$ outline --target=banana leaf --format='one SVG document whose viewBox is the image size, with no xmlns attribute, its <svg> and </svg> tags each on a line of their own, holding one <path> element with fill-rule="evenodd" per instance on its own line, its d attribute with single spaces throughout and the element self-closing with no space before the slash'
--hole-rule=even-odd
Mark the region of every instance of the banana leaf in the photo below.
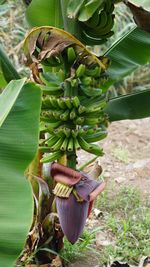
<svg viewBox="0 0 150 267">
<path fill-rule="evenodd" d="M 54 26 L 59 28 L 63 28 L 63 19 L 62 15 L 61 6 L 60 0 L 32 0 L 26 11 L 26 18 L 30 26 L 42 26 L 47 25 Z"/>
<path fill-rule="evenodd" d="M 7 84 L 7 83 L 4 77 L 3 72 L 0 67 L 0 88 L 4 88 Z"/>
<path fill-rule="evenodd" d="M 27 180 L 24 176 L 24 172 L 34 157 L 36 153 L 38 145 L 39 125 L 40 104 L 41 100 L 41 93 L 38 87 L 32 83 L 25 84 L 24 86 L 22 80 L 12 81 L 11 86 L 18 96 L 19 97 L 13 96 L 9 86 L 4 90 L 0 97 L 3 107 L 8 105 L 8 108 L 5 108 L 6 112 L 5 119 L 0 129 L 0 265 L 4 267 L 12 267 L 14 262 L 19 255 L 23 247 L 31 223 L 33 206 L 30 186 Z M 9 105 L 12 100 L 13 105 Z M 22 81 L 22 87 L 20 86 Z M 0 114 L 0 120 L 1 118 L 1 112 Z"/>
<path fill-rule="evenodd" d="M 9 59 L 4 51 L 4 50 L 1 45 L 0 48 L 0 72 L 1 76 L 0 77 L 1 81 L 0 85 L 3 86 L 7 83 L 11 81 L 11 80 L 20 79 L 20 77 L 18 73 Z"/>
<path fill-rule="evenodd" d="M 130 94 L 114 98 L 110 100 L 106 109 L 105 108 L 105 112 L 108 114 L 110 122 L 115 121 L 130 119 L 138 119 L 145 118 L 150 116 L 150 89 L 148 90 L 144 90 L 140 92 L 134 94 Z"/>
<path fill-rule="evenodd" d="M 109 57 L 111 61 L 111 64 L 108 70 L 109 79 L 108 80 L 103 87 L 107 88 L 114 83 L 122 79 L 126 76 L 130 74 L 140 66 L 143 65 L 149 61 L 150 61 L 150 33 L 143 31 L 137 27 L 133 29 L 132 29 L 125 35 L 120 39 L 113 44 L 111 48 L 107 51 L 106 50 L 105 56 Z"/>
<path fill-rule="evenodd" d="M 3 92 L 3 93 L 0 98 L 0 128 L 8 115 L 16 100 L 18 96 L 21 91 L 24 84 L 25 84 L 26 78 L 18 80 L 14 81 L 11 81 Z M 15 91 L 14 89 L 15 87 Z"/>
</svg>

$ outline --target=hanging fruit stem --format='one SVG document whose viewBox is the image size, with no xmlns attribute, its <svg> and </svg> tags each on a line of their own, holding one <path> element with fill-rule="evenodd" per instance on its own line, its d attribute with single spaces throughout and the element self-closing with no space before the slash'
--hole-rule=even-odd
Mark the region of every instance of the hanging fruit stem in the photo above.
<svg viewBox="0 0 150 267">
<path fill-rule="evenodd" d="M 67 166 L 75 170 L 76 170 L 76 165 L 77 161 L 76 163 L 77 157 L 75 152 L 71 153 L 68 153 L 67 156 Z"/>
</svg>

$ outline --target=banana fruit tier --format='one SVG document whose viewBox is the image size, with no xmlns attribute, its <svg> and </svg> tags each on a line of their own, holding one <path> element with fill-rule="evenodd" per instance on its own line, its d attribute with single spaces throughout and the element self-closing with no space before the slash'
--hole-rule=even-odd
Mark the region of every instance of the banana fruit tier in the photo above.
<svg viewBox="0 0 150 267">
<path fill-rule="evenodd" d="M 71 35 L 62 30 L 52 27 L 40 27 L 32 30 L 27 37 L 25 41 L 25 46 L 26 62 L 30 67 L 32 71 L 32 78 L 40 87 L 42 91 L 41 126 L 40 127 L 40 151 L 46 153 L 41 161 L 44 163 L 52 161 L 61 157 L 66 153 L 76 153 L 80 148 L 90 153 L 100 156 L 104 153 L 99 145 L 94 143 L 106 137 L 107 131 L 108 118 L 104 112 L 107 102 L 106 95 L 106 91 L 102 88 L 107 78 L 106 71 L 108 64 L 108 60 L 104 58 L 99 59 L 89 51 L 88 51 L 84 45 Z"/>
<path fill-rule="evenodd" d="M 88 45 L 94 45 L 98 44 L 99 45 L 106 42 L 108 38 L 110 38 L 114 33 L 112 29 L 114 25 L 114 21 L 115 15 L 113 14 L 115 2 L 117 1 L 113 0 L 81 0 L 79 5 L 78 1 L 70 0 L 68 4 L 67 13 L 68 13 L 68 17 L 75 22 L 76 20 L 77 27 L 76 32 L 78 37 L 82 42 L 87 44 Z"/>
</svg>

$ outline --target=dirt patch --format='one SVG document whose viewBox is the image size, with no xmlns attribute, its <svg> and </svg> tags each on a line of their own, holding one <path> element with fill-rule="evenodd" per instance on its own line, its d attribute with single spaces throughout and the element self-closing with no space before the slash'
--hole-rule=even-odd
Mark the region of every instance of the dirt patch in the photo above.
<svg viewBox="0 0 150 267">
<path fill-rule="evenodd" d="M 149 194 L 150 190 L 150 119 L 146 117 L 146 119 L 130 121 L 130 120 L 115 122 L 110 125 L 108 131 L 108 137 L 100 143 L 104 150 L 105 154 L 103 157 L 98 159 L 103 169 L 103 177 L 108 180 L 108 186 L 110 187 L 114 182 L 118 185 L 131 185 L 137 187 L 141 190 L 142 194 Z M 88 160 L 93 157 L 87 153 L 79 152 L 79 161 L 81 165 Z M 92 168 L 92 165 L 89 167 Z"/>
</svg>

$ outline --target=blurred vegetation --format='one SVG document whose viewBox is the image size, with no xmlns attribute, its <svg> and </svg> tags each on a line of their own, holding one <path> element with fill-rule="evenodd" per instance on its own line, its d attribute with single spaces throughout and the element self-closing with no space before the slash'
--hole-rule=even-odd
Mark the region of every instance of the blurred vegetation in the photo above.
<svg viewBox="0 0 150 267">
<path fill-rule="evenodd" d="M 3 47 L 7 54 L 10 58 L 20 74 L 21 73 L 23 77 L 29 71 L 25 68 L 23 60 L 22 43 L 28 29 L 27 22 L 26 24 L 25 17 L 25 6 L 22 1 L 18 0 L 12 1 L 14 0 L 7 0 L 7 2 L 0 6 L 0 26 L 1 24 L 0 31 L 0 43 Z"/>
</svg>

